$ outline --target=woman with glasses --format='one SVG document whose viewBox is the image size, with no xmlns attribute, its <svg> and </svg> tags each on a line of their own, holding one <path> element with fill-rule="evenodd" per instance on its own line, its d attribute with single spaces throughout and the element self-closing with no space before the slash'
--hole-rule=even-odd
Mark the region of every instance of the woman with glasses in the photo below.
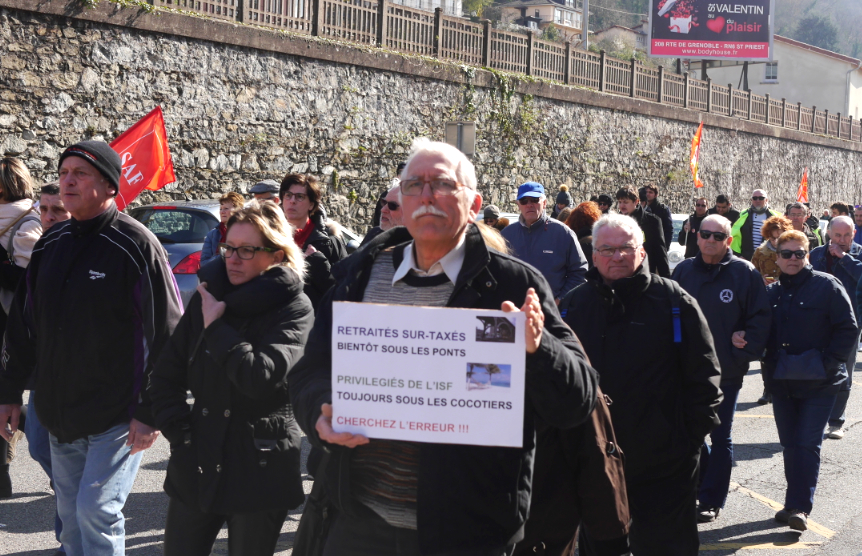
<svg viewBox="0 0 862 556">
<path fill-rule="evenodd" d="M 775 281 L 779 278 L 781 271 L 777 263 L 778 254 L 777 251 L 777 240 L 783 233 L 794 229 L 792 221 L 784 216 L 772 216 L 766 220 L 762 226 L 762 236 L 765 241 L 755 251 L 750 261 L 761 274 L 765 283 L 767 286 Z"/>
<path fill-rule="evenodd" d="M 153 373 L 149 387 L 155 421 L 172 448 L 164 487 L 170 498 L 164 541 L 165 556 L 208 556 L 220 529 L 228 523 L 228 553 L 246 556 L 272 555 L 287 512 L 304 502 L 300 471 L 300 433 L 289 402 L 287 374 L 300 357 L 313 322 L 312 306 L 302 290 L 306 264 L 280 208 L 274 203 L 253 201 L 250 206 L 234 213 L 228 221 L 226 240 L 220 244 L 221 257 L 199 270 L 200 284 Z M 194 405 L 188 405 L 186 391 L 191 391 Z"/>
<path fill-rule="evenodd" d="M 814 494 L 818 480 L 823 434 L 838 392 L 847 377 L 845 362 L 856 341 L 857 328 L 850 300 L 839 280 L 827 274 L 812 270 L 808 258 L 809 241 L 803 233 L 793 230 L 782 233 L 776 242 L 780 277 L 768 290 L 773 316 L 763 367 L 764 377 L 771 390 L 776 424 L 783 452 L 785 475 L 787 484 L 783 509 L 776 513 L 775 519 L 799 531 L 807 530 L 807 519 L 812 510 Z"/>
</svg>

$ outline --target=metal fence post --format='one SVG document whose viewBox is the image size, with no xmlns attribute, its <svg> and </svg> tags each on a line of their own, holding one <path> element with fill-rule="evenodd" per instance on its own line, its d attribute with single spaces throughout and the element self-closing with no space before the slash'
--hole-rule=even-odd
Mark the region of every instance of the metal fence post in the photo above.
<svg viewBox="0 0 862 556">
<path fill-rule="evenodd" d="M 732 117 L 734 116 L 733 95 L 733 88 L 732 83 L 728 83 L 728 116 Z"/>
<path fill-rule="evenodd" d="M 533 68 L 534 44 L 535 36 L 532 32 L 528 35 L 527 48 L 526 73 L 529 76 L 533 75 Z"/>
<path fill-rule="evenodd" d="M 753 103 L 752 92 L 749 88 L 747 91 L 747 120 L 751 121 L 753 112 Z"/>
<path fill-rule="evenodd" d="M 786 127 L 787 102 L 785 98 L 782 98 L 782 109 L 781 126 L 782 128 Z"/>
<path fill-rule="evenodd" d="M 712 79 L 708 77 L 707 80 L 707 107 L 706 112 L 711 113 L 712 111 L 712 92 L 713 90 Z"/>
<path fill-rule="evenodd" d="M 690 77 L 688 73 L 685 73 L 684 77 L 683 100 L 683 107 L 688 109 L 689 105 L 690 83 Z"/>
<path fill-rule="evenodd" d="M 853 140 L 853 115 L 849 116 L 849 139 L 852 143 Z"/>
<path fill-rule="evenodd" d="M 824 134 L 829 137 L 829 114 L 828 109 L 826 109 L 824 114 L 824 118 L 825 122 L 824 127 Z"/>
<path fill-rule="evenodd" d="M 766 118 L 765 123 L 769 124 L 770 123 L 771 115 L 771 103 L 770 94 L 767 93 L 765 96 L 766 98 Z"/>
<path fill-rule="evenodd" d="M 323 0 L 312 0 L 312 36 L 321 36 L 322 19 L 321 15 Z"/>
<path fill-rule="evenodd" d="M 235 17 L 236 21 L 240 23 L 244 22 L 244 6 L 245 0 L 237 0 L 237 3 Z"/>
<path fill-rule="evenodd" d="M 802 127 L 802 111 L 801 113 L 802 104 L 800 101 L 798 104 L 797 102 L 798 111 L 798 115 L 797 130 L 801 131 Z"/>
<path fill-rule="evenodd" d="M 841 115 L 840 111 L 837 115 L 838 117 L 838 121 L 837 130 L 836 134 L 838 139 L 841 139 L 841 131 L 842 123 L 841 119 Z"/>
<path fill-rule="evenodd" d="M 600 51 L 599 84 L 599 91 L 601 92 L 605 91 L 606 87 L 606 77 L 607 73 L 606 66 L 606 53 L 605 49 Z"/>
<path fill-rule="evenodd" d="M 816 130 L 816 114 L 817 110 L 816 109 L 816 105 L 812 106 L 812 120 L 811 131 L 813 134 Z"/>
<path fill-rule="evenodd" d="M 565 56 L 564 79 L 564 84 L 570 85 L 572 80 L 571 75 L 572 55 L 571 57 L 572 46 L 570 41 L 566 41 L 565 46 Z"/>
<path fill-rule="evenodd" d="M 482 63 L 484 67 L 491 67 L 491 20 L 483 20 L 483 48 Z"/>
<path fill-rule="evenodd" d="M 658 73 L 659 71 L 658 80 L 658 84 L 657 103 L 663 103 L 664 83 L 664 67 L 659 65 Z"/>
<path fill-rule="evenodd" d="M 636 97 L 636 91 L 637 69 L 637 63 L 636 58 L 633 57 L 631 60 L 631 66 L 630 77 L 631 77 L 630 84 L 630 88 L 629 95 L 632 99 Z"/>
<path fill-rule="evenodd" d="M 442 36 L 442 8 L 438 7 L 434 9 L 434 58 L 441 58 Z"/>
<path fill-rule="evenodd" d="M 388 4 L 387 0 L 378 0 L 377 11 L 376 31 L 377 33 L 376 37 L 377 45 L 381 47 L 385 46 L 388 33 L 387 30 L 387 22 Z"/>
</svg>

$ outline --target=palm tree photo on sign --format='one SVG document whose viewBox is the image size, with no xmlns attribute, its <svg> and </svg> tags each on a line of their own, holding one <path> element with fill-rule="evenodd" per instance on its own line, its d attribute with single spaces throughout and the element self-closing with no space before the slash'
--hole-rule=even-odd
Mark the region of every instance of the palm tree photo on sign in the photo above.
<svg viewBox="0 0 862 556">
<path fill-rule="evenodd" d="M 466 380 L 467 390 L 482 390 L 497 387 L 509 388 L 511 384 L 511 366 L 488 363 L 467 363 Z"/>
</svg>

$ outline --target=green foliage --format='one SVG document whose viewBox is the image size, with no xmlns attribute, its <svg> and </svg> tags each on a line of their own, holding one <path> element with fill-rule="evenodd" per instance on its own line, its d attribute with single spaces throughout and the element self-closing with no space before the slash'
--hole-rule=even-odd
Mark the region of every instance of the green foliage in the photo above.
<svg viewBox="0 0 862 556">
<path fill-rule="evenodd" d="M 838 41 L 838 30 L 836 26 L 829 17 L 814 15 L 810 15 L 800 20 L 796 28 L 791 37 L 796 40 L 828 50 L 833 51 L 837 49 Z"/>
<path fill-rule="evenodd" d="M 633 45 L 623 40 L 604 39 L 589 45 L 590 51 L 597 53 L 604 49 L 608 56 L 621 60 L 630 61 L 633 57 L 638 61 L 646 65 L 654 66 L 654 62 L 648 57 L 644 51 L 636 49 Z"/>
<path fill-rule="evenodd" d="M 563 42 L 563 36 L 557 28 L 554 23 L 550 23 L 541 33 L 540 39 L 551 42 Z"/>
<path fill-rule="evenodd" d="M 486 7 L 491 6 L 494 2 L 494 0 L 463 0 L 462 5 L 463 11 L 466 13 L 481 17 Z"/>
</svg>

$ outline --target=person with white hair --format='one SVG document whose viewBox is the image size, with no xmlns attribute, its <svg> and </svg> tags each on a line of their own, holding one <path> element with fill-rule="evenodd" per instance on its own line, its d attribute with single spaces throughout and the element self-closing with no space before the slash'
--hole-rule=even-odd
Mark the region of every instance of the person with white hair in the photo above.
<svg viewBox="0 0 862 556">
<path fill-rule="evenodd" d="M 711 445 L 704 443 L 701 453 L 701 483 L 698 496 L 698 522 L 711 522 L 717 518 L 727 499 L 733 463 L 732 425 L 739 393 L 750 363 L 760 358 L 765 348 L 771 322 L 771 308 L 762 276 L 751 263 L 736 256 L 730 248 L 732 223 L 722 215 L 709 215 L 701 221 L 697 235 L 698 255 L 682 262 L 675 268 L 672 278 L 697 301 L 708 323 L 721 369 L 721 387 L 723 399 L 717 410 L 720 423 L 710 434 Z"/>
<path fill-rule="evenodd" d="M 405 225 L 383 232 L 339 265 L 339 280 L 320 306 L 302 361 L 288 375 L 293 411 L 312 445 L 327 448 L 329 458 L 321 464 L 318 480 L 324 480 L 338 513 L 326 539 L 324 556 L 446 554 L 500 556 L 511 553 L 514 544 L 523 537 L 523 526 L 529 511 L 537 422 L 565 429 L 585 421 L 595 406 L 597 378 L 575 336 L 560 318 L 548 283 L 537 270 L 488 246 L 475 220 L 482 205 L 473 164 L 460 151 L 449 145 L 425 140 L 415 142 L 400 183 Z M 522 311 L 527 314 L 525 331 L 527 384 L 523 428 L 525 442 L 522 448 L 498 448 L 374 439 L 332 430 L 332 305 L 336 300 L 363 303 Z M 381 368 L 389 376 L 398 376 L 399 367 Z"/>
<path fill-rule="evenodd" d="M 856 299 L 857 286 L 862 276 L 862 245 L 853 241 L 855 230 L 854 221 L 849 216 L 842 215 L 831 218 L 827 227 L 828 238 L 826 244 L 810 251 L 810 263 L 813 270 L 827 273 L 840 280 L 851 300 Z M 846 419 L 845 412 L 851 389 L 853 372 L 857 360 L 858 338 L 857 332 L 857 340 L 848 356 L 846 364 L 848 377 L 838 393 L 835 405 L 830 416 L 826 436 L 831 439 L 842 439 L 845 433 L 843 429 Z M 857 323 L 860 319 L 857 302 L 852 303 Z"/>
<path fill-rule="evenodd" d="M 719 389 L 720 371 L 708 324 L 695 299 L 674 282 L 649 272 L 641 229 L 633 218 L 616 213 L 602 217 L 593 227 L 593 268 L 587 272 L 587 281 L 573 290 L 560 305 L 572 307 L 563 318 L 581 341 L 592 364 L 599 373 L 601 390 L 613 400 L 610 410 L 620 448 L 626 456 L 625 479 L 631 516 L 630 541 L 633 555 L 690 556 L 697 553 L 699 545 L 695 508 L 698 479 L 698 459 L 705 436 L 719 423 L 716 412 L 722 397 Z M 595 554 L 588 530 L 579 543 L 581 555 Z"/>
</svg>

